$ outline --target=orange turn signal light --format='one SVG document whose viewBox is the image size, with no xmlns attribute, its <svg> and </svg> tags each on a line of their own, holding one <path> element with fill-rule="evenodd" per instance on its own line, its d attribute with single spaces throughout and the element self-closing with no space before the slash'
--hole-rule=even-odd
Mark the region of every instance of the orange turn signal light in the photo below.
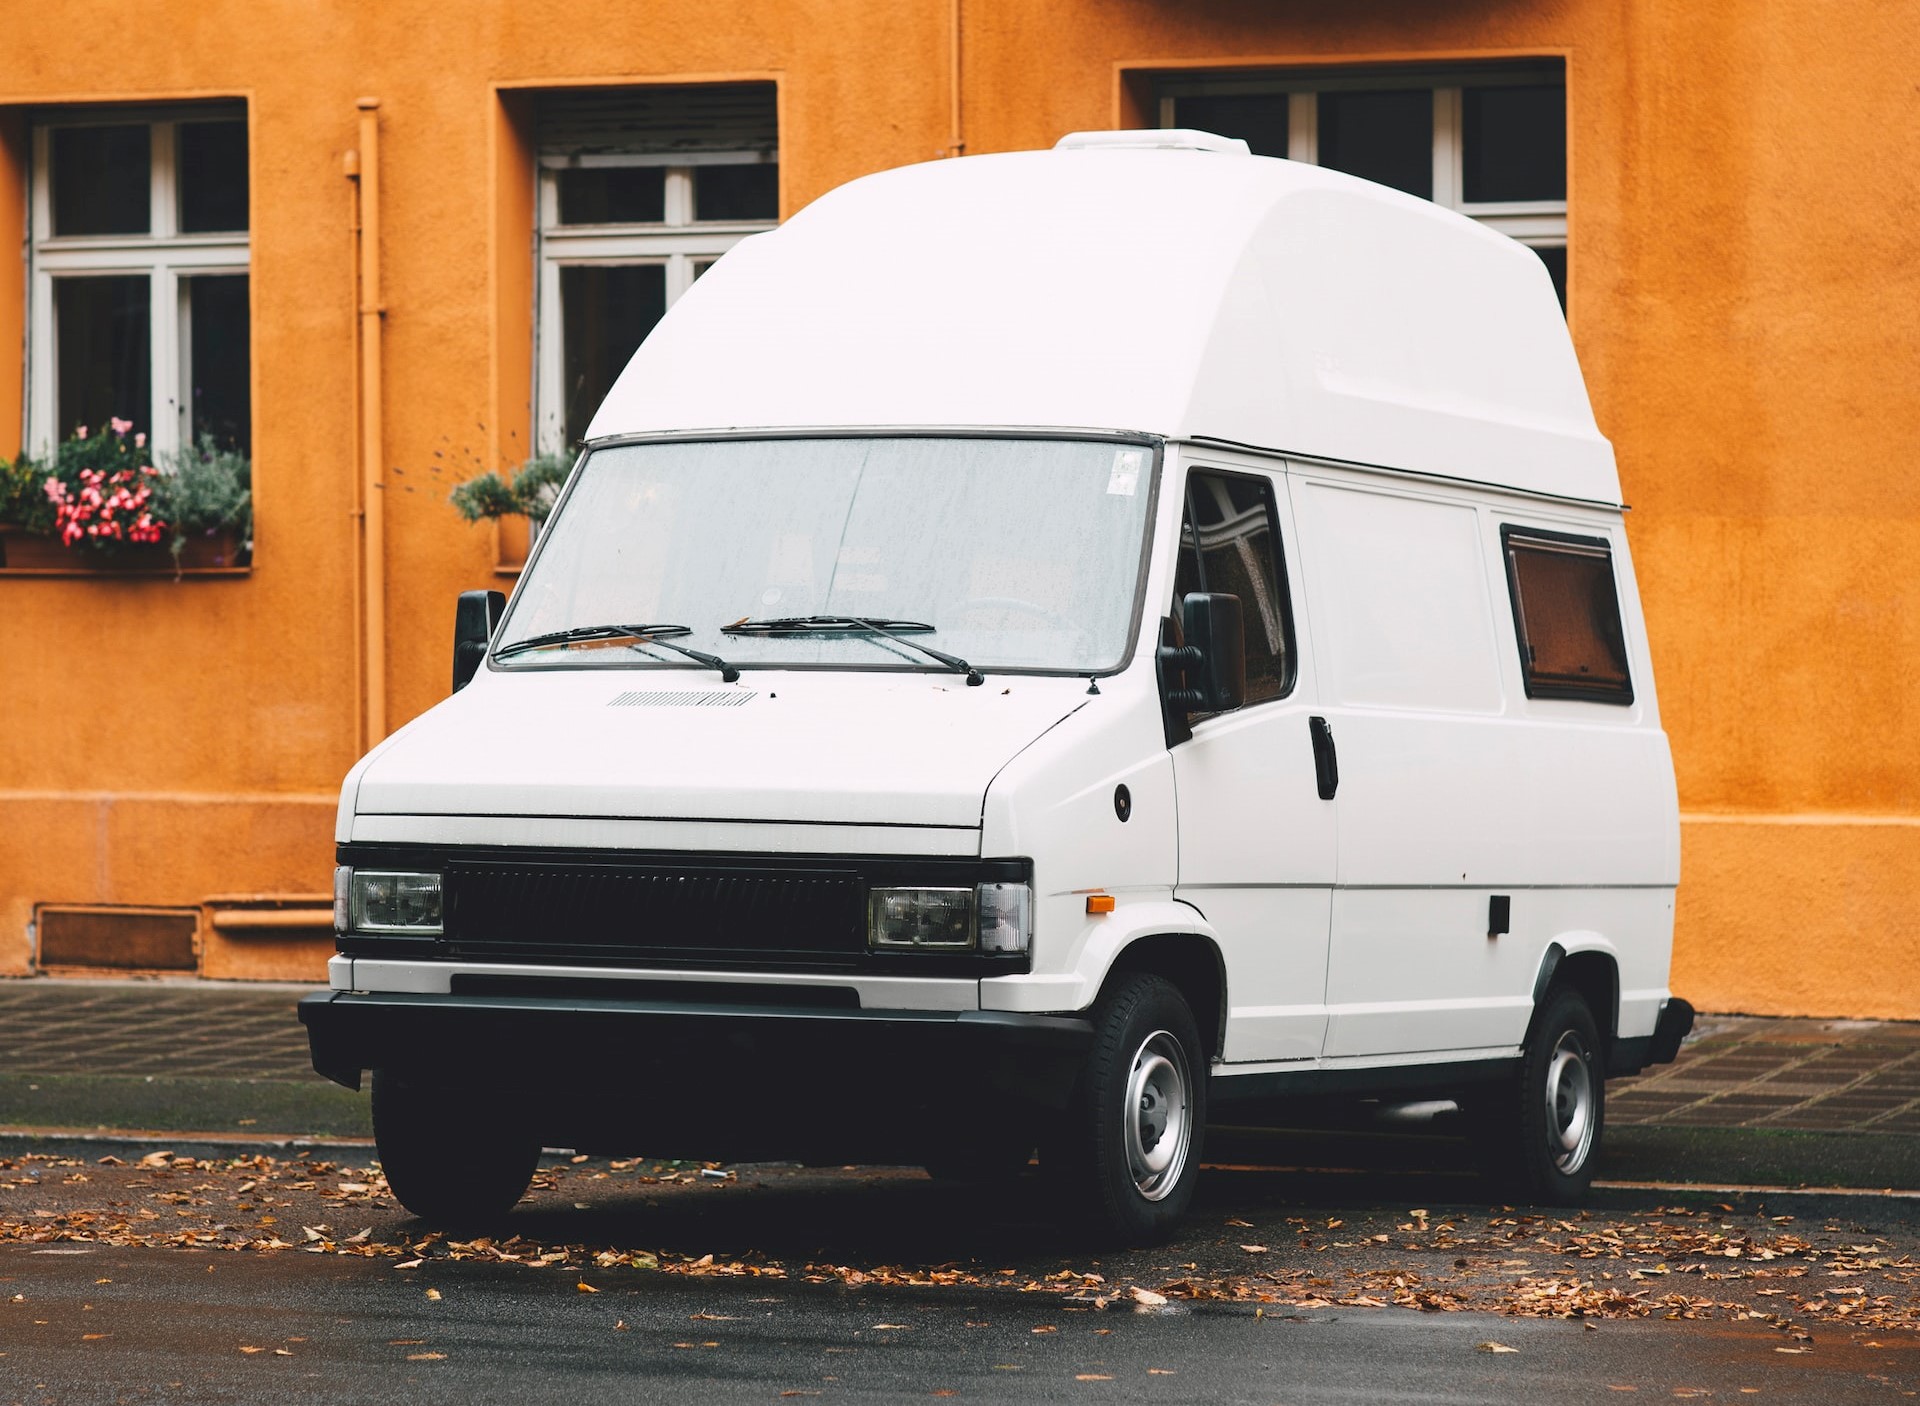
<svg viewBox="0 0 1920 1406">
<path fill-rule="evenodd" d="M 1090 894 L 1086 900 L 1085 911 L 1089 914 L 1104 914 L 1113 912 L 1115 908 L 1115 899 L 1111 894 Z"/>
</svg>

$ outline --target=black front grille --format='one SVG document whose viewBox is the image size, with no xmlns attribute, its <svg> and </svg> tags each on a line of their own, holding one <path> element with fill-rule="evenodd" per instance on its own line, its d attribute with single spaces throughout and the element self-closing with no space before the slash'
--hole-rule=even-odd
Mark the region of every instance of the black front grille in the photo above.
<svg viewBox="0 0 1920 1406">
<path fill-rule="evenodd" d="M 811 964 L 840 965 L 859 961 L 865 954 L 865 885 L 859 872 L 826 867 L 765 869 L 672 865 L 455 862 L 445 870 L 445 950 L 450 956 L 553 958 L 628 963 L 764 963 L 770 955 Z"/>
</svg>

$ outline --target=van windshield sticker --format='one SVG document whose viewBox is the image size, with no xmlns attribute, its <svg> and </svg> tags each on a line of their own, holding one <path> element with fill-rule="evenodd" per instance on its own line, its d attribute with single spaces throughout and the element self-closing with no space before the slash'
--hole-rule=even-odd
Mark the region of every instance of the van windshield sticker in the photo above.
<svg viewBox="0 0 1920 1406">
<path fill-rule="evenodd" d="M 1106 490 L 1108 495 L 1125 496 L 1131 497 L 1135 495 L 1145 458 L 1144 450 L 1130 448 L 1116 450 Z"/>
</svg>

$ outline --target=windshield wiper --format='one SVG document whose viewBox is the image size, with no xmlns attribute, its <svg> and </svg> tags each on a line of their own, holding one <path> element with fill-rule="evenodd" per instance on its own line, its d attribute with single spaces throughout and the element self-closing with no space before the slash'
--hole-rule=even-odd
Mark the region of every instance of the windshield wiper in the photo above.
<svg viewBox="0 0 1920 1406">
<path fill-rule="evenodd" d="M 518 641 L 495 651 L 494 658 L 504 658 L 529 650 L 587 640 L 628 638 L 634 642 L 634 647 L 652 645 L 671 650 L 719 671 L 724 682 L 735 682 L 740 676 L 738 668 L 715 655 L 672 643 L 665 637 L 691 635 L 690 627 L 676 624 L 632 624 L 583 626 L 549 632 Z"/>
<path fill-rule="evenodd" d="M 831 615 L 813 615 L 762 620 L 742 619 L 722 628 L 722 633 L 765 636 L 840 633 L 854 633 L 879 635 L 918 651 L 965 675 L 968 686 L 979 686 L 985 682 L 982 674 L 965 660 L 905 637 L 906 633 L 932 633 L 936 627 L 921 622 L 880 618 Z"/>
</svg>

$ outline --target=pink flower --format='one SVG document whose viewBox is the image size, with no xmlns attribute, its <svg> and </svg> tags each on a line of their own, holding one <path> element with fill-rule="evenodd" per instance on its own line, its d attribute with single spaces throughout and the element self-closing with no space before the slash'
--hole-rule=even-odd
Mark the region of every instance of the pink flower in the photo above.
<svg viewBox="0 0 1920 1406">
<path fill-rule="evenodd" d="M 83 440 L 88 437 L 88 427 L 84 425 L 76 426 L 75 438 Z"/>
<path fill-rule="evenodd" d="M 112 432 L 118 435 L 124 435 L 132 430 L 134 422 L 115 416 L 110 418 L 110 425 Z"/>
<path fill-rule="evenodd" d="M 136 449 L 144 449 L 147 437 L 145 432 L 139 432 L 134 437 L 134 441 Z"/>
</svg>

